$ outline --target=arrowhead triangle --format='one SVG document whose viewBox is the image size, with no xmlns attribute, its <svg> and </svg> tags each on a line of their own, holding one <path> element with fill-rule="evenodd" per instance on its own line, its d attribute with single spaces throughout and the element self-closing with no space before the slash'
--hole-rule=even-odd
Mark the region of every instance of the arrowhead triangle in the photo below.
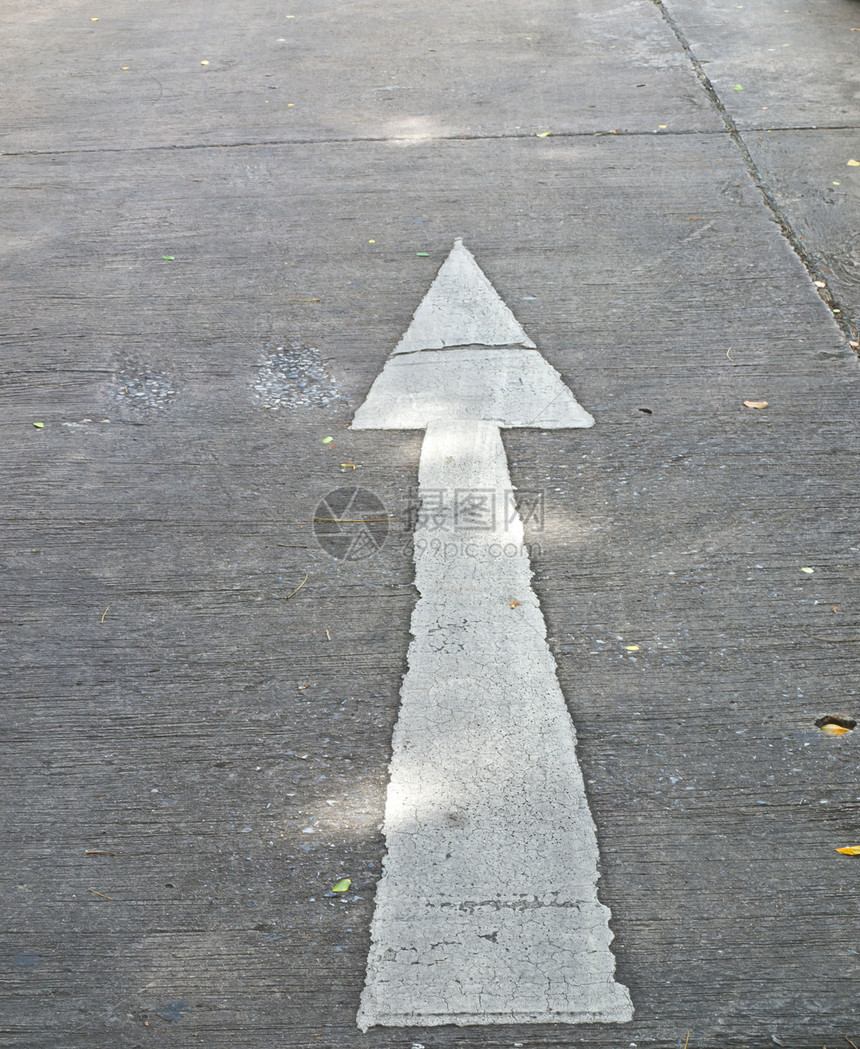
<svg viewBox="0 0 860 1049">
<path fill-rule="evenodd" d="M 408 328 L 391 355 L 462 345 L 507 346 L 515 345 L 536 348 L 478 265 L 473 256 L 458 238 L 421 303 L 418 307 Z"/>
<path fill-rule="evenodd" d="M 557 372 L 541 355 L 462 242 L 458 238 L 400 340 L 353 419 L 352 429 L 425 429 L 433 422 L 464 419 L 489 421 L 500 427 L 573 428 L 593 426 L 595 420 L 576 400 Z"/>
</svg>

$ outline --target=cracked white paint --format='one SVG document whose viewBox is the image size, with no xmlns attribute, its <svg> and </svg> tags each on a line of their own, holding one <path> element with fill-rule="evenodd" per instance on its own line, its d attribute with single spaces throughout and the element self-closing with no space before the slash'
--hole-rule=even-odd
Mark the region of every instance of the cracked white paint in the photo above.
<svg viewBox="0 0 860 1049">
<path fill-rule="evenodd" d="M 598 845 L 575 752 L 575 730 L 560 689 L 518 516 L 508 519 L 505 496 L 512 487 L 498 426 L 521 425 L 514 398 L 495 400 L 489 421 L 475 414 L 476 399 L 445 376 L 453 351 L 447 350 L 420 366 L 438 372 L 439 411 L 415 410 L 375 387 L 360 425 L 401 428 L 406 417 L 427 428 L 420 459 L 419 490 L 429 502 L 437 492 L 480 491 L 496 493 L 495 523 L 467 533 L 449 516 L 415 533 L 416 583 L 420 596 L 412 617 L 412 635 L 394 739 L 385 820 L 387 855 L 377 893 L 366 984 L 358 1017 L 358 1027 L 458 1024 L 629 1022 L 633 1012 L 628 990 L 615 981 L 608 910 L 596 897 Z M 526 366 L 524 397 L 547 396 L 531 426 L 588 426 L 593 422 L 548 365 L 549 373 Z M 505 390 L 519 378 L 512 363 L 501 368 Z M 445 419 L 443 394 L 447 387 L 458 408 Z M 511 363 L 522 353 L 542 362 L 539 353 L 509 346 Z M 500 352 L 475 346 L 464 355 Z"/>
<path fill-rule="evenodd" d="M 556 428 L 593 426 L 593 419 L 577 402 L 556 371 L 539 352 L 516 346 L 492 347 L 474 345 L 438 350 L 429 349 L 390 357 L 353 421 L 353 429 L 393 428 L 426 429 L 431 422 L 460 419 L 492 421 L 498 426 Z"/>
<path fill-rule="evenodd" d="M 499 345 L 517 344 L 534 349 L 535 345 L 528 337 L 469 252 L 458 238 L 417 310 L 409 327 L 395 348 L 393 354 L 402 354 L 424 349 L 468 344 Z"/>
</svg>

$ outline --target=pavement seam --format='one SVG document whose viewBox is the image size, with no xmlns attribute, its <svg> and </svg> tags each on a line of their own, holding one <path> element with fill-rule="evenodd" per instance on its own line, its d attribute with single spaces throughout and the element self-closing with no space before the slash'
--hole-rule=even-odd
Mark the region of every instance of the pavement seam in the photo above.
<svg viewBox="0 0 860 1049">
<path fill-rule="evenodd" d="M 411 138 L 400 136 L 361 136 L 357 137 L 304 138 L 238 141 L 219 143 L 199 143 L 152 145 L 133 147 L 105 147 L 7 151 L 0 154 L 5 157 L 46 156 L 60 155 L 159 152 L 302 145 L 361 144 L 412 142 Z M 592 138 L 613 135 L 619 137 L 649 137 L 666 136 L 677 137 L 697 135 L 726 135 L 725 129 L 703 129 L 651 130 L 633 131 L 622 129 L 604 129 L 595 131 L 562 131 L 549 133 L 546 137 L 555 138 Z M 525 140 L 537 137 L 535 132 L 516 133 L 440 135 L 422 139 L 422 143 L 445 141 L 482 141 Z M 853 128 L 838 128 L 829 130 L 856 130 Z M 799 128 L 782 130 L 808 130 Z"/>
<path fill-rule="evenodd" d="M 730 137 L 738 149 L 750 176 L 761 193 L 765 203 L 789 244 L 804 266 L 819 296 L 831 312 L 833 319 L 850 343 L 855 343 L 858 337 L 838 299 L 832 293 L 827 283 L 826 278 L 802 243 L 801 239 L 794 229 L 788 217 L 781 208 L 758 167 L 744 139 L 741 131 L 725 105 L 692 48 L 684 32 L 670 14 L 663 0 L 651 0 L 685 52 L 701 84 L 720 116 Z M 789 128 L 780 130 L 807 130 L 807 128 Z M 818 130 L 810 126 L 809 130 Z"/>
<path fill-rule="evenodd" d="M 134 147 L 104 147 L 57 149 L 25 149 L 2 152 L 0 156 L 14 157 L 139 153 L 302 145 L 411 143 L 411 138 L 392 136 L 348 137 L 244 140 L 219 143 L 157 144 Z M 593 138 L 610 136 L 623 137 L 663 137 L 718 136 L 730 134 L 730 129 L 680 129 L 634 130 L 620 128 L 591 131 L 554 131 L 547 134 L 547 138 L 566 139 Z M 433 136 L 421 142 L 527 140 L 538 136 L 536 132 L 512 133 L 451 135 Z M 763 128 L 745 128 L 744 131 L 788 132 L 793 131 L 860 131 L 860 125 L 782 125 Z"/>
</svg>

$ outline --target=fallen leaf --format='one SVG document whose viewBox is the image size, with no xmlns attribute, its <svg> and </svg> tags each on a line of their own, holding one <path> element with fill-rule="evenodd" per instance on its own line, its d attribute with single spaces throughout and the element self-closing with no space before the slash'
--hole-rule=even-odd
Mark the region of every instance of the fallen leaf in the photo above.
<svg viewBox="0 0 860 1049">
<path fill-rule="evenodd" d="M 536 137 L 542 138 L 549 137 L 552 133 L 549 131 L 545 131 L 547 132 L 536 133 Z"/>
<path fill-rule="evenodd" d="M 112 851 L 96 849 L 92 849 L 90 850 L 86 850 L 85 855 L 97 855 L 116 856 L 117 854 Z"/>
<path fill-rule="evenodd" d="M 814 568 L 810 567 L 801 567 L 800 569 L 802 573 L 809 574 L 814 574 Z"/>
<path fill-rule="evenodd" d="M 174 261 L 176 257 L 170 256 L 162 256 L 162 260 L 167 261 Z"/>
<path fill-rule="evenodd" d="M 633 652 L 640 651 L 640 646 L 636 645 L 629 645 L 625 646 L 625 651 Z"/>
<path fill-rule="evenodd" d="M 45 425 L 44 422 L 38 421 L 37 421 L 33 423 L 33 426 L 38 429 L 43 429 Z"/>
<path fill-rule="evenodd" d="M 851 731 L 850 729 L 834 723 L 827 723 L 821 726 L 821 731 L 825 734 L 835 736 L 845 734 Z"/>
<path fill-rule="evenodd" d="M 509 600 L 509 605 L 512 609 L 520 606 L 520 602 L 516 600 Z"/>
<path fill-rule="evenodd" d="M 813 281 L 814 285 L 819 288 L 823 288 L 827 286 L 826 285 L 825 282 L 821 281 Z"/>
<path fill-rule="evenodd" d="M 209 65 L 209 61 L 205 60 L 204 60 L 200 62 L 201 66 L 207 66 Z"/>
<path fill-rule="evenodd" d="M 733 88 L 734 91 L 742 91 L 744 90 L 741 84 L 735 84 Z"/>
<path fill-rule="evenodd" d="M 747 400 L 743 401 L 744 405 L 752 409 L 765 409 L 768 405 L 768 401 L 755 401 Z"/>
<path fill-rule="evenodd" d="M 851 167 L 860 166 L 860 161 L 856 161 L 858 160 L 852 158 L 847 161 L 847 166 L 853 166 Z"/>
<path fill-rule="evenodd" d="M 340 463 L 341 469 L 356 469 L 356 465 L 350 462 Z"/>
<path fill-rule="evenodd" d="M 331 891 L 337 893 L 342 893 L 347 891 L 352 884 L 351 879 L 346 878 L 339 881 L 333 886 Z"/>
<path fill-rule="evenodd" d="M 425 252 L 417 252 L 416 255 L 418 257 L 429 257 L 429 253 Z"/>
<path fill-rule="evenodd" d="M 328 444 L 332 443 L 334 439 L 330 436 L 327 436 L 322 439 L 322 443 L 327 444 Z"/>
<path fill-rule="evenodd" d="M 853 856 L 860 855 L 860 846 L 852 846 L 848 847 L 836 848 L 835 851 L 842 854 L 849 855 Z"/>
</svg>

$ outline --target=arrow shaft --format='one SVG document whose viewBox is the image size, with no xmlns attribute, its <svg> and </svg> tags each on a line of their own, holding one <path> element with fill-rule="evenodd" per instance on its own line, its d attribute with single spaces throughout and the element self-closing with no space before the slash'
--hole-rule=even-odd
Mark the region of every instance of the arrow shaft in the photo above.
<svg viewBox="0 0 860 1049">
<path fill-rule="evenodd" d="M 618 1021 L 633 1017 L 627 989 L 615 982 L 608 911 L 596 898 L 598 845 L 575 752 L 575 731 L 557 680 L 518 514 L 511 512 L 511 482 L 498 427 L 488 422 L 431 423 L 422 446 L 419 481 L 423 525 L 415 535 L 416 585 L 419 590 L 393 748 L 385 821 L 387 856 L 377 895 L 366 986 L 359 1015 L 359 1026 Z"/>
</svg>

